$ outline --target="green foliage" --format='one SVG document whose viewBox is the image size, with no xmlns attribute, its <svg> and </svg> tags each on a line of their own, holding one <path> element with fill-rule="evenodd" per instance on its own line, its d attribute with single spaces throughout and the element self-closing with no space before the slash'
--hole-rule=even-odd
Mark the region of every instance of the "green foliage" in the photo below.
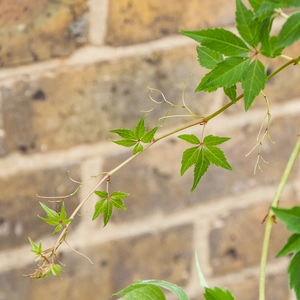
<svg viewBox="0 0 300 300">
<path fill-rule="evenodd" d="M 253 0 L 249 2 L 253 10 L 247 8 L 241 0 L 236 0 L 236 27 L 241 37 L 223 28 L 207 29 L 196 31 L 186 31 L 182 30 L 181 33 L 199 42 L 201 46 L 197 46 L 198 60 L 201 66 L 212 70 L 204 76 L 195 91 L 196 92 L 204 91 L 211 92 L 223 87 L 224 92 L 234 104 L 236 101 L 236 84 L 240 82 L 244 91 L 244 106 L 246 111 L 250 108 L 254 100 L 264 88 L 267 80 L 266 67 L 255 57 L 260 53 L 265 56 L 271 58 L 281 55 L 284 48 L 292 44 L 300 38 L 300 12 L 294 13 L 287 19 L 278 35 L 279 36 L 270 36 L 273 21 L 276 17 L 275 10 L 281 8 L 300 7 L 300 4 L 295 0 Z M 258 44 L 262 47 L 257 48 Z"/>
<path fill-rule="evenodd" d="M 246 76 L 243 78 L 242 83 L 242 87 L 244 90 L 244 100 L 245 108 L 246 112 L 248 110 L 258 94 L 264 89 L 267 78 L 266 71 L 264 65 L 257 59 L 250 64 Z"/>
<path fill-rule="evenodd" d="M 300 273 L 299 269 L 300 261 L 300 207 L 297 206 L 290 209 L 272 208 L 273 211 L 276 217 L 280 219 L 286 226 L 288 230 L 295 232 L 288 240 L 284 246 L 277 255 L 276 257 L 280 257 L 294 253 L 294 255 L 290 263 L 288 271 L 290 280 L 290 288 L 294 290 L 298 299 L 300 299 Z"/>
<path fill-rule="evenodd" d="M 243 40 L 237 36 L 233 33 L 225 29 L 221 28 L 216 28 L 214 29 L 208 29 L 196 31 L 187 31 L 181 30 L 180 32 L 185 35 L 197 41 L 203 46 L 227 56 L 242 56 L 246 57 L 250 51 L 250 50 Z"/>
<path fill-rule="evenodd" d="M 32 247 L 32 251 L 31 249 L 30 251 L 36 254 L 37 259 L 39 259 L 41 257 L 42 253 L 43 249 L 42 251 L 42 245 L 40 241 L 39 245 L 35 244 L 31 239 L 29 236 L 28 239 Z"/>
<path fill-rule="evenodd" d="M 119 296 L 125 294 L 127 295 L 119 299 L 127 300 L 132 299 L 158 300 L 162 300 L 166 299 L 163 293 L 160 288 L 166 289 L 170 291 L 177 296 L 179 300 L 189 300 L 186 294 L 181 288 L 174 284 L 160 280 L 145 280 L 143 281 L 137 281 L 133 284 L 128 286 L 114 295 Z"/>
<path fill-rule="evenodd" d="M 53 234 L 58 232 L 62 230 L 65 225 L 69 224 L 72 220 L 73 219 L 67 219 L 64 203 L 62 203 L 61 210 L 61 212 L 59 213 L 51 209 L 44 204 L 40 202 L 40 204 L 46 213 L 48 218 L 46 218 L 39 216 L 40 219 L 52 226 L 55 226 L 55 228 L 53 232 Z"/>
<path fill-rule="evenodd" d="M 202 66 L 208 69 L 214 69 L 217 65 L 219 63 L 223 61 L 223 55 L 217 52 L 206 47 L 202 47 L 198 46 L 196 48 L 198 55 L 198 60 L 201 66 Z"/>
<path fill-rule="evenodd" d="M 225 291 L 217 287 L 213 288 L 215 289 L 205 288 L 205 291 L 204 296 L 206 300 L 234 300 L 234 298 L 230 291 L 226 290 Z"/>
<path fill-rule="evenodd" d="M 193 191 L 197 186 L 201 178 L 207 170 L 210 164 L 211 163 L 219 167 L 226 168 L 224 169 L 232 170 L 232 168 L 227 161 L 223 151 L 219 148 L 215 146 L 220 145 L 231 138 L 219 137 L 210 135 L 204 138 L 202 143 L 195 135 L 191 134 L 184 134 L 177 137 L 182 139 L 189 143 L 198 145 L 195 147 L 189 148 L 184 151 L 182 156 L 181 165 L 181 177 L 187 170 L 194 165 L 194 178 L 193 185 L 190 191 Z"/>
<path fill-rule="evenodd" d="M 221 87 L 227 88 L 232 86 L 243 79 L 245 75 L 250 63 L 250 58 L 246 59 L 241 57 L 229 57 L 222 62 L 218 64 L 215 68 L 204 76 L 199 85 L 195 90 L 196 92 L 203 91 L 211 92 L 216 90 Z"/>
<path fill-rule="evenodd" d="M 246 7 L 241 0 L 236 0 L 236 29 L 237 27 L 239 33 L 244 40 L 250 45 L 254 47 L 256 47 L 259 41 L 258 38 L 257 32 L 258 32 L 261 25 L 261 23 L 258 19 L 254 18 L 254 12 L 246 8 Z"/>
<path fill-rule="evenodd" d="M 110 132 L 118 134 L 122 139 L 123 140 L 113 140 L 113 142 L 119 145 L 126 147 L 130 147 L 134 146 L 133 151 L 133 155 L 143 151 L 143 147 L 142 143 L 147 144 L 151 142 L 154 138 L 154 136 L 158 128 L 159 127 L 155 127 L 151 130 L 146 132 L 146 128 L 144 123 L 145 121 L 146 116 L 143 116 L 138 123 L 134 130 L 128 129 L 118 129 L 110 130 Z"/>
<path fill-rule="evenodd" d="M 123 199 L 129 196 L 129 194 L 117 191 L 109 195 L 106 191 L 95 191 L 94 193 L 101 199 L 95 204 L 95 208 L 92 220 L 94 220 L 101 214 L 103 214 L 103 218 L 104 226 L 105 227 L 109 221 L 113 213 L 113 208 L 115 208 L 121 210 L 126 210 L 126 207 L 124 206 Z"/>
<path fill-rule="evenodd" d="M 290 279 L 290 288 L 293 289 L 294 289 L 297 299 L 300 299 L 300 278 L 299 274 L 300 258 L 300 252 L 297 252 L 293 257 L 290 263 L 288 270 L 289 275 Z"/>
<path fill-rule="evenodd" d="M 277 48 L 284 48 L 292 44 L 297 41 L 300 37 L 300 12 L 296 12 L 289 17 L 284 24 L 278 36 L 278 41 Z"/>
</svg>

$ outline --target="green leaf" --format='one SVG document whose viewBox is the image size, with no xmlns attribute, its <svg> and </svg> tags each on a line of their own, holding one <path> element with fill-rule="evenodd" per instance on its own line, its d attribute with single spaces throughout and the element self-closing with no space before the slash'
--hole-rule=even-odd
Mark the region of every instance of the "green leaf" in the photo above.
<svg viewBox="0 0 300 300">
<path fill-rule="evenodd" d="M 42 207 L 46 213 L 49 219 L 52 219 L 59 218 L 59 216 L 57 212 L 51 209 L 41 202 L 39 202 Z"/>
<path fill-rule="evenodd" d="M 247 56 L 250 50 L 241 38 L 240 38 L 233 33 L 229 31 L 222 28 L 216 28 L 214 29 L 208 29 L 197 31 L 179 31 L 184 35 L 189 37 L 193 39 L 210 49 L 218 52 L 227 56 Z"/>
<path fill-rule="evenodd" d="M 63 224 L 59 223 L 61 224 L 58 224 L 52 233 L 53 234 L 54 234 L 62 230 L 63 228 Z"/>
<path fill-rule="evenodd" d="M 137 281 L 141 284 L 154 285 L 158 287 L 163 288 L 168 290 L 177 296 L 179 300 L 189 300 L 186 294 L 183 290 L 183 289 L 176 285 L 165 281 L 159 280 L 146 280 L 142 281 Z"/>
<path fill-rule="evenodd" d="M 247 111 L 250 107 L 253 102 L 260 92 L 264 89 L 267 78 L 266 71 L 264 65 L 257 59 L 251 63 L 251 64 L 248 69 L 248 71 L 245 77 L 242 81 L 242 87 L 244 90 L 244 98 L 245 110 Z"/>
<path fill-rule="evenodd" d="M 256 13 L 256 17 L 260 18 L 262 20 L 271 16 L 275 11 L 275 9 L 280 8 L 295 8 L 300 7 L 300 3 L 299 0 L 263 0 L 263 1 L 260 7 Z"/>
<path fill-rule="evenodd" d="M 283 48 L 288 46 L 292 44 L 300 38 L 300 12 L 296 12 L 289 17 L 283 25 L 281 30 L 278 36 L 278 41 L 277 48 Z"/>
<path fill-rule="evenodd" d="M 260 53 L 266 56 L 266 57 L 273 58 L 280 55 L 283 49 L 284 48 L 277 48 L 277 44 L 278 40 L 277 36 L 270 37 L 270 33 L 275 16 L 271 16 L 263 21 L 259 31 L 259 39 L 261 43 L 261 46 Z"/>
<path fill-rule="evenodd" d="M 58 216 L 55 218 L 50 219 L 38 216 L 41 220 L 52 226 L 55 226 L 59 224 L 59 218 Z"/>
<path fill-rule="evenodd" d="M 288 240 L 284 246 L 276 256 L 276 258 L 284 256 L 289 254 L 293 252 L 299 252 L 300 250 L 300 234 L 293 234 Z"/>
<path fill-rule="evenodd" d="M 218 63 L 223 61 L 224 60 L 222 55 L 220 53 L 210 49 L 206 47 L 202 47 L 198 46 L 196 48 L 198 55 L 198 60 L 201 66 L 205 67 L 206 68 L 211 69 L 215 68 Z"/>
<path fill-rule="evenodd" d="M 92 220 L 94 220 L 102 213 L 103 213 L 106 201 L 108 200 L 104 199 L 99 201 L 95 204 L 95 209 L 94 214 L 92 218 Z"/>
<path fill-rule="evenodd" d="M 197 251 L 195 251 L 196 267 L 198 276 L 200 283 L 201 286 L 205 288 L 206 287 L 208 287 L 208 285 L 200 268 L 199 262 L 198 259 Z"/>
<path fill-rule="evenodd" d="M 134 146 L 137 142 L 136 140 L 131 140 L 125 139 L 127 140 L 123 139 L 125 140 L 113 140 L 113 142 L 119 145 L 126 147 L 130 147 Z"/>
<path fill-rule="evenodd" d="M 234 298 L 230 291 L 226 290 L 225 291 L 220 288 L 216 287 L 213 289 L 207 288 L 206 286 L 204 296 L 206 300 L 234 300 Z"/>
<path fill-rule="evenodd" d="M 263 1 L 264 0 L 249 0 L 249 2 L 253 9 L 255 13 L 257 12 L 261 5 Z"/>
<path fill-rule="evenodd" d="M 59 278 L 61 278 L 61 274 L 59 273 L 63 272 L 62 267 L 61 269 L 60 265 L 56 264 L 53 264 L 50 271 L 51 273 Z"/>
<path fill-rule="evenodd" d="M 147 116 L 143 116 L 138 123 L 134 131 L 134 132 L 136 139 L 140 140 L 144 134 L 146 129 L 145 126 L 144 121 L 146 117 Z"/>
<path fill-rule="evenodd" d="M 276 208 L 273 207 L 272 209 L 276 217 L 280 219 L 286 226 L 288 230 L 292 231 L 295 233 L 300 233 L 300 209 L 299 205 L 294 207 L 290 209 Z"/>
<path fill-rule="evenodd" d="M 112 201 L 106 201 L 105 205 L 104 203 L 103 216 L 104 226 L 102 227 L 105 227 L 109 221 L 112 215 L 113 211 L 113 206 L 111 202 Z"/>
<path fill-rule="evenodd" d="M 142 136 L 141 140 L 143 143 L 147 143 L 151 142 L 154 138 L 154 136 L 156 132 L 158 129 L 158 127 L 156 127 L 151 130 L 147 132 Z"/>
<path fill-rule="evenodd" d="M 236 99 L 237 95 L 236 90 L 237 89 L 236 85 L 232 85 L 232 86 L 226 88 L 226 87 L 223 88 L 224 92 L 229 98 L 233 103 L 236 103 Z"/>
<path fill-rule="evenodd" d="M 182 139 L 189 143 L 193 144 L 197 144 L 200 145 L 200 140 L 193 134 L 181 134 L 183 135 L 179 135 L 178 138 Z"/>
<path fill-rule="evenodd" d="M 112 199 L 111 201 L 113 206 L 118 209 L 122 210 L 126 210 L 126 206 L 125 208 L 123 201 L 120 199 Z"/>
<path fill-rule="evenodd" d="M 203 142 L 205 145 L 206 146 L 215 146 L 223 143 L 231 139 L 228 137 L 222 137 L 210 135 L 209 135 L 204 138 Z"/>
<path fill-rule="evenodd" d="M 200 154 L 200 150 L 199 146 L 195 147 L 194 147 L 186 149 L 183 153 L 181 163 L 181 176 L 185 173 L 187 169 L 188 169 L 197 162 L 199 154 Z"/>
<path fill-rule="evenodd" d="M 220 148 L 212 146 L 206 146 L 205 149 L 206 153 L 205 153 L 209 161 L 213 164 L 219 167 L 226 168 L 224 169 L 232 170 L 232 168 L 227 161 L 223 151 Z"/>
<path fill-rule="evenodd" d="M 61 211 L 59 215 L 59 219 L 62 221 L 66 219 L 67 215 L 65 210 L 64 201 L 62 204 Z"/>
<path fill-rule="evenodd" d="M 134 131 L 133 131 L 129 129 L 113 129 L 115 130 L 110 130 L 110 132 L 118 134 L 118 135 L 124 139 L 135 139 L 135 136 Z"/>
<path fill-rule="evenodd" d="M 38 256 L 41 255 L 42 251 L 42 245 L 40 241 L 39 245 L 35 244 L 31 239 L 29 236 L 28 239 L 32 247 L 32 250 L 29 250 L 34 253 Z"/>
<path fill-rule="evenodd" d="M 123 297 L 118 299 L 127 300 L 166 300 L 164 293 L 156 286 L 154 285 L 138 284 L 134 284 L 129 286 L 115 294 L 114 295 L 118 296 L 123 294 L 127 294 Z"/>
<path fill-rule="evenodd" d="M 244 40 L 249 44 L 254 47 L 258 44 L 257 32 L 260 27 L 261 23 L 258 19 L 254 19 L 254 13 L 250 10 L 246 8 L 246 7 L 241 0 L 236 0 L 236 29 L 237 27 L 239 33 Z"/>
<path fill-rule="evenodd" d="M 197 186 L 201 178 L 207 170 L 210 164 L 210 163 L 206 155 L 205 156 L 205 151 L 202 149 L 201 149 L 196 162 L 194 170 L 194 178 L 193 185 L 191 191 L 192 192 Z"/>
<path fill-rule="evenodd" d="M 118 295 L 126 294 L 126 296 L 120 299 L 126 300 L 130 300 L 134 299 L 141 300 L 155 300 L 166 299 L 163 293 L 160 288 L 166 289 L 170 291 L 177 296 L 179 300 L 188 300 L 187 296 L 183 289 L 174 284 L 160 280 L 145 280 L 143 281 L 137 281 L 133 284 L 128 286 L 114 295 L 120 296 Z M 148 289 L 145 288 L 148 287 Z M 125 297 L 128 296 L 128 298 Z"/>
<path fill-rule="evenodd" d="M 292 259 L 289 266 L 288 271 L 290 279 L 290 288 L 293 289 L 294 289 L 297 299 L 300 299 L 300 272 L 299 268 L 300 262 L 300 252 L 297 252 Z"/>
<path fill-rule="evenodd" d="M 141 143 L 137 143 L 134 148 L 133 151 L 133 155 L 137 154 L 138 153 L 143 151 L 143 145 L 142 147 Z"/>
<path fill-rule="evenodd" d="M 113 192 L 110 196 L 111 199 L 123 199 L 129 196 L 129 194 L 127 193 L 116 191 L 117 192 Z"/>
<path fill-rule="evenodd" d="M 108 193 L 107 192 L 102 190 L 103 191 L 94 191 L 95 194 L 101 198 L 106 199 L 108 197 Z"/>
<path fill-rule="evenodd" d="M 204 77 L 194 92 L 205 91 L 211 92 L 221 87 L 229 87 L 233 85 L 242 80 L 245 75 L 250 63 L 250 58 L 246 59 L 239 57 L 229 57 L 222 62 L 217 65 L 217 67 L 207 74 Z"/>
</svg>

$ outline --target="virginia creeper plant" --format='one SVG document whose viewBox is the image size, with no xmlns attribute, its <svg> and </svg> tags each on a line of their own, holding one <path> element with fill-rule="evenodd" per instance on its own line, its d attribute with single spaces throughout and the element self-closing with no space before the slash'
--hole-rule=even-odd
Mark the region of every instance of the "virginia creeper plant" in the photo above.
<svg viewBox="0 0 300 300">
<path fill-rule="evenodd" d="M 146 131 L 145 125 L 146 115 L 141 118 L 134 129 L 121 128 L 109 131 L 119 137 L 112 141 L 118 145 L 132 148 L 132 156 L 112 170 L 92 177 L 99 179 L 96 185 L 68 217 L 65 210 L 64 200 L 77 192 L 85 182 L 79 184 L 78 188 L 70 195 L 59 197 L 48 197 L 57 198 L 62 202 L 61 211 L 57 212 L 40 202 L 40 204 L 47 217 L 38 216 L 41 220 L 54 227 L 53 234 L 57 234 L 57 239 L 51 248 L 44 250 L 41 243 L 37 244 L 29 238 L 30 244 L 38 262 L 38 267 L 29 277 L 39 279 L 52 275 L 61 277 L 62 265 L 56 258 L 57 252 L 61 244 L 65 241 L 69 228 L 81 207 L 87 202 L 91 195 L 96 194 L 99 198 L 94 210 L 93 220 L 101 216 L 103 220 L 103 226 L 107 225 L 115 209 L 126 210 L 124 202 L 129 195 L 125 192 L 117 191 L 109 192 L 108 184 L 114 174 L 136 157 L 161 140 L 193 126 L 202 125 L 202 131 L 199 137 L 193 134 L 181 134 L 177 137 L 190 145 L 182 154 L 180 175 L 184 175 L 189 168 L 193 167 L 194 177 L 191 187 L 192 192 L 195 188 L 211 164 L 229 170 L 233 170 L 220 146 L 231 138 L 211 135 L 205 136 L 205 128 L 208 122 L 243 99 L 245 112 L 254 105 L 254 101 L 260 93 L 266 101 L 267 111 L 267 122 L 262 124 L 261 135 L 255 147 L 259 149 L 255 168 L 260 168 L 259 162 L 262 158 L 260 150 L 264 138 L 269 137 L 270 115 L 270 102 L 267 95 L 263 92 L 266 82 L 287 67 L 294 67 L 300 64 L 300 51 L 298 57 L 287 57 L 284 53 L 285 48 L 291 45 L 300 38 L 300 11 L 296 11 L 300 6 L 300 0 L 249 0 L 249 10 L 241 0 L 236 0 L 236 28 L 239 35 L 222 28 L 207 29 L 195 31 L 180 31 L 184 35 L 193 39 L 199 43 L 196 50 L 200 66 L 208 69 L 208 73 L 201 79 L 194 92 L 213 92 L 221 88 L 228 98 L 229 102 L 211 115 L 203 116 L 196 115 L 185 103 L 183 96 L 182 105 L 177 105 L 168 101 L 160 91 L 151 88 L 149 94 L 150 99 L 156 106 L 166 102 L 170 107 L 165 116 L 160 119 L 156 127 Z M 300 299 L 300 207 L 295 207 L 288 209 L 278 207 L 280 197 L 300 150 L 300 139 L 299 136 L 295 147 L 291 155 L 265 221 L 266 226 L 261 259 L 259 290 L 259 300 L 265 300 L 265 271 L 271 228 L 277 217 L 293 233 L 276 257 L 293 254 L 288 270 L 290 286 L 294 291 L 298 300 Z M 188 300 L 186 293 L 179 287 L 173 284 L 159 280 L 136 281 L 136 282 L 115 294 L 123 299 L 166 299 L 162 289 L 167 289 L 173 293 L 181 300 Z M 156 135 L 160 128 L 169 117 L 181 117 L 182 115 L 171 115 L 172 109 L 180 106 L 194 121 L 162 135 Z M 201 284 L 205 290 L 204 297 L 208 300 L 231 300 L 235 298 L 230 291 L 217 287 L 209 288 L 197 263 L 197 268 Z M 276 57 L 280 57 L 287 61 L 269 76 L 267 73 L 267 66 Z M 277 35 L 271 35 L 273 22 L 277 17 L 286 19 Z M 157 101 L 151 95 L 154 91 L 161 94 L 163 101 Z M 238 87 L 244 92 L 239 95 L 237 93 Z"/>
</svg>

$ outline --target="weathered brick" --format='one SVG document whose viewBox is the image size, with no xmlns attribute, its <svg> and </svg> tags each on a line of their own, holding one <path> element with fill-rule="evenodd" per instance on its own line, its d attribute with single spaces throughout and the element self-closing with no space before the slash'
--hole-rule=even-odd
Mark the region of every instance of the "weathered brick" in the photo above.
<svg viewBox="0 0 300 300">
<path fill-rule="evenodd" d="M 59 57 L 68 55 L 74 51 L 78 46 L 86 41 L 86 28 L 87 24 L 86 15 L 87 9 L 86 0 L 71 0 L 65 1 L 59 0 L 50 2 L 45 0 L 37 1 L 31 0 L 18 3 L 7 0 L 1 1 L 0 20 L 0 38 L 1 42 L 0 53 L 0 66 L 7 66 L 43 60 L 55 57 Z"/>
<path fill-rule="evenodd" d="M 273 274 L 275 275 L 270 275 L 266 277 L 266 299 L 279 300 L 290 300 L 289 294 L 291 293 L 289 291 L 288 278 L 287 274 Z M 236 282 L 226 287 L 233 293 L 235 299 L 252 300 L 258 300 L 259 278 L 248 277 L 242 281 Z"/>
<path fill-rule="evenodd" d="M 235 6 L 233 1 L 213 1 L 205 0 L 200 2 L 196 0 L 185 2 L 168 0 L 163 2 L 158 0 L 148 2 L 136 0 L 114 0 L 109 2 L 109 9 L 106 40 L 107 43 L 116 46 L 132 44 L 143 42 L 160 38 L 166 35 L 177 34 L 179 29 L 190 30 L 196 30 L 214 26 L 215 27 L 227 25 L 234 21 L 235 16 L 234 14 Z"/>
<path fill-rule="evenodd" d="M 50 76 L 44 76 L 39 79 L 31 79 L 20 81 L 9 87 L 2 87 L 2 97 L 3 124 L 5 131 L 6 146 L 9 151 L 19 150 L 23 152 L 28 152 L 70 147 L 76 144 L 96 142 L 107 139 L 108 135 L 106 128 L 134 127 L 143 114 L 142 110 L 153 108 L 154 104 L 148 104 L 148 85 L 162 90 L 169 101 L 181 104 L 182 85 L 191 72 L 195 74 L 202 72 L 197 65 L 194 47 L 185 47 L 185 48 L 155 53 L 139 57 L 130 57 L 111 62 L 104 62 L 83 67 L 71 68 L 66 71 L 58 71 Z M 186 91 L 186 103 L 197 113 L 203 113 L 212 104 L 211 95 L 202 93 L 195 95 L 192 91 L 198 83 L 196 76 L 190 79 Z M 156 126 L 158 118 L 165 115 L 170 106 L 157 107 L 149 116 L 147 122 L 151 126 Z M 188 111 L 177 111 L 173 113 L 188 114 Z M 201 99 L 201 106 L 197 103 L 194 99 Z M 173 124 L 180 121 L 176 119 Z"/>
<path fill-rule="evenodd" d="M 0 234 L 1 240 L 0 249 L 2 250 L 28 243 L 28 236 L 32 238 L 35 242 L 44 234 L 49 234 L 54 230 L 49 225 L 39 219 L 37 215 L 45 216 L 45 214 L 37 201 L 43 202 L 52 209 L 56 209 L 57 203 L 50 204 L 43 200 L 36 197 L 36 194 L 50 196 L 65 195 L 72 192 L 77 186 L 68 179 L 65 172 L 68 170 L 78 179 L 78 165 L 65 165 L 60 168 L 45 169 L 33 172 L 24 172 L 5 178 L 0 178 L 0 188 L 1 192 L 0 199 Z M 77 202 L 77 196 L 74 196 L 66 205 L 66 209 L 69 214 L 72 210 L 72 208 Z M 78 222 L 79 218 L 74 221 L 74 225 Z"/>
<path fill-rule="evenodd" d="M 228 215 L 219 219 L 219 225 L 211 231 L 210 238 L 210 259 L 214 274 L 222 274 L 242 269 L 259 263 L 261 255 L 265 226 L 261 224 L 265 216 L 268 211 L 269 205 L 265 204 L 256 204 L 243 209 L 237 209 L 228 213 Z M 279 222 L 273 226 L 268 254 L 270 262 L 283 246 L 290 234 L 282 223 Z M 284 198 L 280 201 L 290 200 L 290 203 L 295 203 L 295 195 L 290 195 L 286 198 Z"/>
<path fill-rule="evenodd" d="M 159 279 L 168 281 L 182 286 L 187 284 L 190 277 L 191 266 L 194 249 L 193 242 L 193 225 L 187 224 L 171 228 L 161 232 L 153 233 L 148 233 L 134 237 L 116 241 L 114 248 L 115 250 L 113 264 L 113 290 L 118 291 L 134 281 L 138 279 Z"/>
</svg>

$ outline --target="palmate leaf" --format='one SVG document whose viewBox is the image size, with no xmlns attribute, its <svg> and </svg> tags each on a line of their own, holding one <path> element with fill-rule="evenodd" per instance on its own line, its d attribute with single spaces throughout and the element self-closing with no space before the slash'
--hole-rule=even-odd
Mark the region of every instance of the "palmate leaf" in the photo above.
<svg viewBox="0 0 300 300">
<path fill-rule="evenodd" d="M 217 65 L 212 71 L 205 75 L 199 85 L 194 92 L 205 91 L 209 92 L 214 91 L 221 87 L 229 87 L 233 85 L 242 80 L 246 73 L 250 63 L 250 58 L 246 59 L 239 57 L 229 57 L 222 62 Z"/>
<path fill-rule="evenodd" d="M 206 47 L 202 47 L 198 46 L 196 48 L 198 56 L 198 60 L 201 66 L 202 66 L 208 69 L 212 69 L 215 68 L 218 63 L 223 61 L 224 60 L 222 55 L 220 53 L 210 49 Z"/>
<path fill-rule="evenodd" d="M 110 132 L 118 134 L 118 135 L 124 139 L 128 139 L 131 140 L 136 138 L 133 130 L 129 129 L 113 129 L 115 130 L 110 130 Z"/>
<path fill-rule="evenodd" d="M 147 132 L 142 136 L 141 140 L 143 143 L 147 143 L 151 142 L 154 138 L 154 136 L 156 132 L 158 129 L 158 127 L 154 127 L 153 129 Z"/>
<path fill-rule="evenodd" d="M 257 59 L 251 63 L 251 64 L 248 69 L 246 76 L 243 78 L 242 83 L 242 87 L 244 90 L 244 100 L 245 110 L 247 111 L 250 107 L 254 100 L 260 92 L 264 89 L 267 78 L 266 71 L 264 65 Z"/>
<path fill-rule="evenodd" d="M 276 36 L 270 36 L 270 33 L 275 16 L 271 16 L 271 17 L 265 19 L 262 23 L 259 32 L 258 37 L 259 35 L 259 40 L 261 43 L 261 48 L 260 50 L 261 54 L 265 55 L 266 57 L 273 58 L 280 55 L 284 47 L 280 48 L 278 46 L 278 37 Z"/>
<path fill-rule="evenodd" d="M 186 149 L 183 153 L 181 163 L 181 177 L 190 167 L 194 166 L 194 177 L 193 184 L 191 190 L 192 191 L 196 188 L 200 180 L 207 170 L 210 164 L 211 163 L 219 167 L 222 167 L 229 170 L 232 170 L 232 168 L 228 163 L 224 154 L 222 150 L 215 146 L 221 144 L 230 139 L 231 138 L 214 136 L 210 135 L 205 137 L 202 144 L 200 141 L 195 135 L 191 134 L 183 134 L 178 137 L 190 143 L 194 144 L 198 144 L 198 146 Z"/>
<path fill-rule="evenodd" d="M 125 140 L 111 140 L 115 143 L 122 146 L 127 147 L 131 147 L 135 145 L 136 145 L 137 141 L 135 140 L 123 139 Z"/>
<path fill-rule="evenodd" d="M 179 135 L 178 138 L 182 139 L 192 144 L 195 144 L 200 145 L 200 140 L 193 134 L 181 134 L 183 135 Z"/>
<path fill-rule="evenodd" d="M 194 178 L 193 185 L 191 189 L 191 192 L 196 188 L 200 180 L 207 170 L 210 164 L 209 160 L 205 154 L 205 153 L 204 149 L 201 149 L 197 160 L 195 164 L 194 171 Z"/>
<path fill-rule="evenodd" d="M 209 161 L 213 164 L 219 167 L 226 168 L 224 169 L 232 170 L 232 168 L 227 161 L 223 151 L 220 148 L 212 146 L 205 146 L 205 153 Z"/>
<path fill-rule="evenodd" d="M 227 56 L 246 56 L 249 54 L 250 50 L 241 38 L 240 38 L 233 33 L 225 29 L 221 28 L 217 28 L 213 29 L 208 29 L 197 31 L 185 31 L 181 30 L 180 32 L 185 35 L 195 40 L 201 44 L 201 45 L 218 52 Z"/>
<path fill-rule="evenodd" d="M 138 153 L 143 151 L 143 145 L 142 147 L 141 143 L 137 142 L 139 143 L 136 143 L 135 147 L 133 149 L 133 155 L 137 154 Z"/>
<path fill-rule="evenodd" d="M 114 295 L 120 296 L 118 295 L 126 294 L 126 295 L 118 299 L 127 300 L 139 299 L 148 300 L 166 300 L 166 298 L 163 292 L 157 287 L 153 285 L 135 284 L 134 286 L 132 285 L 130 289 L 126 288 L 115 294 Z"/>
<path fill-rule="evenodd" d="M 123 294 L 127 295 L 119 299 L 128 300 L 136 299 L 151 300 L 161 300 L 166 299 L 163 293 L 160 288 L 166 289 L 170 291 L 177 296 L 179 300 L 188 300 L 187 296 L 183 289 L 174 284 L 165 281 L 159 280 L 146 280 L 142 281 L 137 281 L 133 284 L 128 286 L 114 295 L 118 296 Z"/>
<path fill-rule="evenodd" d="M 222 137 L 210 135 L 209 135 L 205 137 L 203 141 L 206 147 L 207 146 L 215 146 L 223 143 L 231 139 L 228 137 Z"/>
<path fill-rule="evenodd" d="M 262 20 L 269 17 L 274 13 L 275 9 L 280 8 L 295 8 L 300 7 L 300 1 L 298 0 L 263 0 L 261 5 L 257 12 L 256 13 L 256 17 L 260 18 Z"/>
<path fill-rule="evenodd" d="M 283 25 L 281 30 L 278 36 L 278 41 L 277 48 L 281 49 L 282 48 L 286 47 L 292 44 L 300 38 L 300 12 L 296 12 L 289 17 Z"/>
<path fill-rule="evenodd" d="M 236 94 L 237 86 L 235 85 L 233 85 L 229 87 L 224 87 L 223 90 L 225 94 L 226 95 L 228 96 L 230 100 L 234 103 L 236 103 L 237 92 Z"/>
<path fill-rule="evenodd" d="M 194 147 L 186 149 L 183 153 L 181 163 L 181 172 L 180 170 L 181 176 L 186 172 L 186 170 L 193 166 L 197 162 L 199 154 L 200 154 L 200 147 L 198 146 L 196 147 Z"/>
<path fill-rule="evenodd" d="M 250 45 L 254 47 L 257 46 L 258 42 L 258 37 L 257 33 L 259 28 L 260 28 L 261 22 L 256 18 L 255 20 L 254 15 L 254 13 L 250 10 L 246 8 L 246 7 L 241 0 L 236 0 L 236 29 L 237 27 L 239 33 L 244 40 Z"/>
<path fill-rule="evenodd" d="M 225 291 L 220 288 L 216 287 L 214 289 L 208 288 L 206 286 L 204 296 L 206 300 L 234 300 L 234 298 L 230 291 L 229 290 L 225 290 Z"/>
<path fill-rule="evenodd" d="M 288 270 L 290 281 L 290 288 L 293 289 L 294 289 L 297 299 L 300 299 L 300 273 L 299 269 L 300 261 L 300 252 L 297 252 L 293 257 L 290 263 Z"/>
<path fill-rule="evenodd" d="M 264 0 L 249 0 L 249 2 L 252 7 L 254 12 L 256 13 L 260 7 L 263 1 Z"/>
<path fill-rule="evenodd" d="M 293 252 L 295 253 L 300 251 L 300 234 L 293 234 L 288 240 L 284 246 L 279 252 L 276 256 L 276 258 L 281 257 L 287 255 L 288 255 Z"/>
<path fill-rule="evenodd" d="M 147 116 L 145 116 L 141 118 L 136 127 L 134 131 L 134 132 L 136 139 L 141 139 L 142 137 L 145 133 L 146 128 L 145 127 L 145 123 L 144 125 L 145 117 Z"/>
<path fill-rule="evenodd" d="M 292 231 L 295 233 L 300 233 L 300 209 L 299 205 L 294 207 L 290 209 L 276 208 L 273 207 L 272 209 L 276 217 L 280 219 L 286 226 L 288 230 Z"/>
<path fill-rule="evenodd" d="M 104 226 L 105 227 L 109 221 L 113 213 L 113 209 L 114 207 L 121 210 L 126 210 L 126 208 L 122 200 L 123 199 L 129 196 L 129 194 L 123 192 L 117 191 L 113 192 L 110 196 L 106 191 L 95 191 L 94 193 L 102 199 L 95 204 L 94 213 L 92 219 L 93 220 L 94 220 L 101 214 L 103 214 L 103 218 Z"/>
</svg>

